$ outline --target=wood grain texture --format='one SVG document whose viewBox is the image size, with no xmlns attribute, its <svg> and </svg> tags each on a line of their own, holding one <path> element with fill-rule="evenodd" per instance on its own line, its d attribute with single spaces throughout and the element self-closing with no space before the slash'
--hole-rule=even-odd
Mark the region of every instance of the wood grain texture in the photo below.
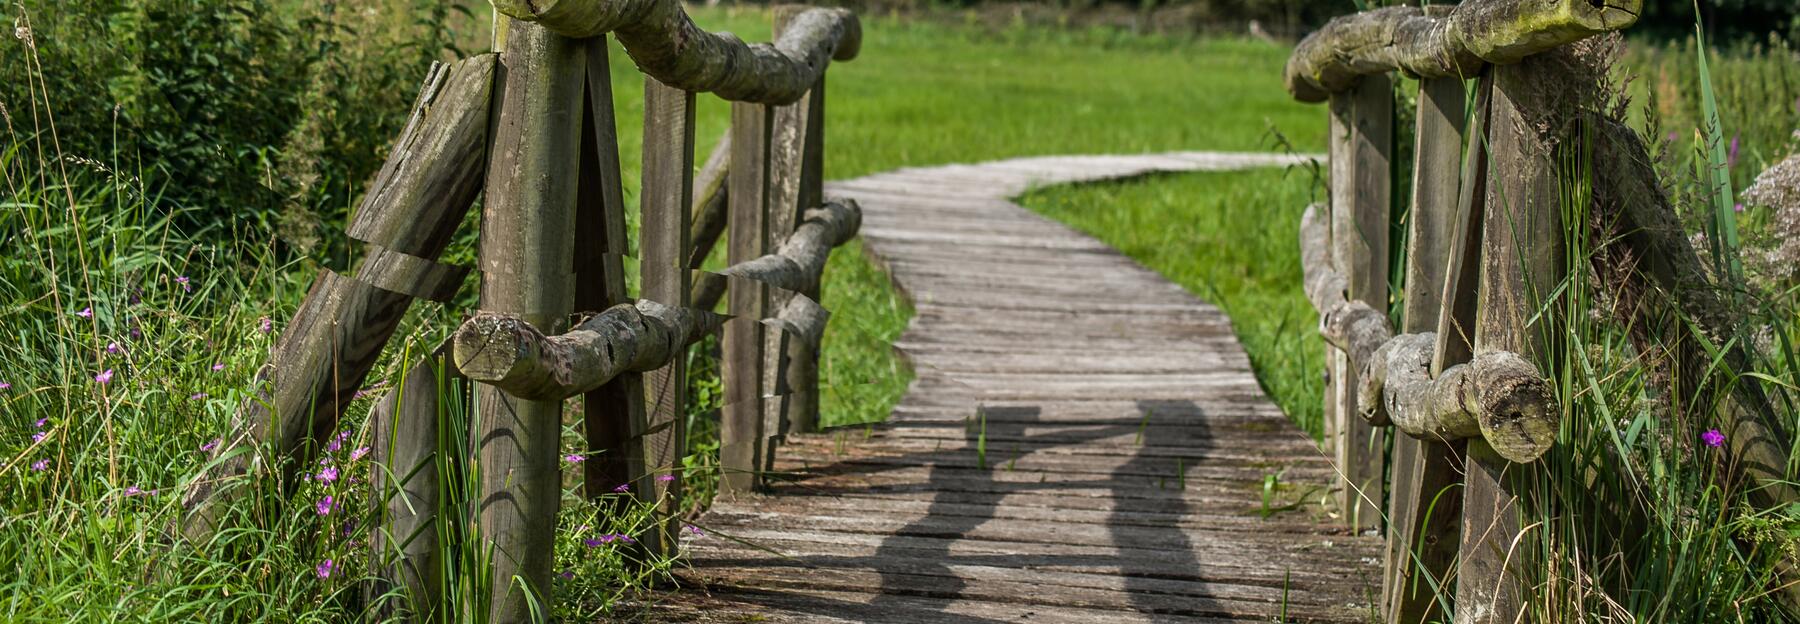
<svg viewBox="0 0 1800 624">
<path fill-rule="evenodd" d="M 1394 6 L 1339 16 L 1301 41 L 1290 57 L 1284 75 L 1286 87 L 1299 101 L 1323 102 L 1331 95 L 1352 89 L 1362 77 L 1398 71 L 1426 78 L 1466 78 L 1477 74 L 1486 63 L 1507 64 L 1600 33 L 1621 30 L 1634 24 L 1642 7 L 1642 0 L 1614 0 L 1607 2 L 1523 0 L 1469 0 L 1452 7 Z"/>
<path fill-rule="evenodd" d="M 719 141 L 695 177 L 694 188 L 693 214 L 691 218 L 693 239 L 689 268 L 699 270 L 727 229 L 730 186 L 729 182 L 733 132 L 727 132 Z"/>
<path fill-rule="evenodd" d="M 678 308 L 688 307 L 692 272 L 688 269 L 694 152 L 695 94 L 645 77 L 643 161 L 640 206 L 640 294 L 643 299 Z M 655 532 L 637 539 L 654 555 L 674 555 L 683 507 L 681 479 L 662 480 L 655 477 L 679 474 L 686 451 L 686 365 L 683 348 L 664 366 L 644 375 L 646 422 L 632 428 L 641 469 L 634 471 L 633 491 L 641 500 L 657 506 L 660 521 Z"/>
<path fill-rule="evenodd" d="M 513 316 L 546 333 L 560 333 L 572 311 L 575 228 L 584 108 L 586 46 L 529 23 L 514 21 L 510 26 L 496 86 L 500 101 L 494 127 L 480 242 L 481 310 Z M 483 383 L 475 391 L 478 426 L 476 455 L 481 475 L 478 546 L 492 549 L 490 621 L 529 622 L 533 604 L 549 600 L 553 570 L 552 546 L 561 493 L 561 400 L 535 401 L 520 399 Z"/>
<path fill-rule="evenodd" d="M 369 543 L 376 576 L 383 580 L 373 585 L 370 601 L 385 601 L 380 608 L 384 614 L 415 622 L 449 622 L 453 615 L 439 611 L 444 593 L 443 535 L 450 529 L 438 523 L 445 474 L 456 479 L 465 445 L 454 441 L 456 433 L 442 427 L 450 416 L 442 398 L 458 393 L 456 369 L 449 365 L 448 346 L 438 348 L 402 371 L 401 382 L 385 394 L 369 414 L 374 431 L 372 460 L 378 468 L 371 473 L 370 488 L 380 520 L 379 529 L 371 532 Z"/>
<path fill-rule="evenodd" d="M 777 35 L 775 43 L 746 44 L 731 33 L 709 33 L 693 23 L 678 0 L 499 0 L 492 3 L 497 10 L 516 19 L 536 22 L 567 37 L 586 38 L 612 31 L 643 73 L 671 86 L 690 91 L 713 93 L 726 100 L 773 104 L 791 104 L 817 83 L 832 60 L 852 60 L 861 48 L 861 26 L 854 13 L 842 8 L 814 8 L 795 15 L 791 27 Z"/>
<path fill-rule="evenodd" d="M 575 309 L 580 314 L 594 314 L 620 304 L 629 303 L 623 260 L 629 255 L 616 126 L 607 46 L 601 37 L 587 42 L 586 84 L 587 100 L 576 222 Z M 642 422 L 644 412 L 641 376 L 626 373 L 583 396 L 583 428 L 587 443 L 587 459 L 583 464 L 584 494 L 592 500 L 613 492 L 614 488 L 630 481 L 629 447 L 632 423 Z"/>
<path fill-rule="evenodd" d="M 1223 313 L 1113 250 L 1008 201 L 1034 185 L 1123 177 L 1156 171 L 1217 170 L 1291 163 L 1295 160 L 1218 154 L 1170 154 L 1114 157 L 1050 157 L 899 171 L 825 185 L 831 195 L 853 198 L 865 209 L 861 238 L 918 304 L 918 314 L 897 344 L 918 376 L 884 425 L 788 436 L 767 494 L 722 501 L 696 522 L 707 534 L 684 536 L 692 568 L 681 573 L 688 589 L 671 597 L 661 616 L 671 621 L 864 622 L 1264 622 L 1281 614 L 1285 587 L 1288 617 L 1305 622 L 1368 622 L 1380 580 L 1380 539 L 1348 533 L 1317 502 L 1334 472 L 1326 458 L 1262 393 Z M 1080 272 L 1134 287 L 1137 297 L 1128 309 L 1103 294 L 1080 295 L 1062 287 L 1062 277 Z M 1056 306 L 1010 307 L 993 295 L 963 300 L 970 275 L 1001 281 L 1020 299 L 1055 301 Z M 964 229 L 1033 232 L 1031 237 L 977 241 L 948 236 Z M 1282 473 L 1267 519 L 1262 514 L 1264 477 Z M 944 180 L 973 182 L 947 191 Z"/>
<path fill-rule="evenodd" d="M 1392 123 L 1394 100 L 1391 79 L 1383 74 L 1368 76 L 1355 87 L 1331 98 L 1331 224 L 1332 265 L 1345 276 L 1347 297 L 1385 315 L 1389 303 L 1388 274 L 1389 217 L 1391 206 Z M 1332 357 L 1339 366 L 1333 371 L 1336 423 L 1334 447 L 1336 460 L 1346 479 L 1337 495 L 1347 521 L 1355 528 L 1368 529 L 1380 526 L 1383 495 L 1385 434 L 1361 418 L 1357 402 L 1358 372 L 1351 362 L 1351 355 L 1340 351 Z"/>
<path fill-rule="evenodd" d="M 768 227 L 771 245 L 784 245 L 801 226 L 807 212 L 823 204 L 823 156 L 825 100 L 825 75 L 821 73 L 796 102 L 775 108 L 770 161 L 770 216 Z M 794 361 L 789 358 L 810 355 L 781 332 L 769 332 L 766 338 L 765 393 L 771 398 L 765 412 L 771 445 L 766 455 L 773 459 L 774 447 L 788 431 L 810 432 L 816 429 L 818 417 L 817 361 Z M 808 27 L 809 10 L 799 5 L 782 5 L 774 9 L 774 31 L 780 36 Z M 817 300 L 821 297 L 817 278 L 801 285 L 771 291 L 770 305 L 775 309 L 783 308 L 793 296 L 806 296 Z M 823 254 L 814 254 L 823 272 Z"/>
<path fill-rule="evenodd" d="M 307 465 L 348 406 L 348 399 L 359 389 L 409 308 L 413 297 L 438 298 L 461 284 L 465 271 L 436 263 L 481 189 L 495 55 L 482 55 L 447 65 L 432 66 L 406 126 L 351 220 L 349 235 L 372 244 L 354 279 L 323 271 L 282 333 L 266 366 L 257 374 L 265 390 L 241 405 L 222 444 L 214 451 L 212 467 L 183 493 L 183 532 L 190 541 L 205 542 L 214 532 L 217 512 L 213 496 L 228 494 L 230 482 L 267 466 L 278 466 L 276 477 L 293 484 L 297 466 Z M 255 456 L 251 448 L 265 444 L 275 451 L 274 457 Z"/>
<path fill-rule="evenodd" d="M 765 341 L 764 319 L 769 315 L 769 287 L 763 281 L 741 278 L 729 281 L 728 317 L 722 341 L 721 375 L 725 402 L 721 412 L 720 439 L 721 493 L 728 495 L 750 491 L 759 484 L 766 449 L 762 387 Z M 774 111 L 766 105 L 737 103 L 732 105 L 731 160 L 739 164 L 729 172 L 729 235 L 727 241 L 727 262 L 733 266 L 765 256 L 770 250 L 768 232 L 770 143 Z M 716 304 L 696 296 L 695 305 L 705 310 Z"/>
<path fill-rule="evenodd" d="M 453 336 L 457 368 L 468 378 L 498 387 L 516 398 L 541 401 L 558 400 L 595 390 L 624 373 L 653 371 L 684 355 L 688 346 L 720 328 L 722 318 L 700 310 L 668 306 L 646 299 L 633 304 L 622 303 L 593 316 L 564 334 L 548 337 L 520 317 L 483 312 L 465 321 Z"/>
</svg>

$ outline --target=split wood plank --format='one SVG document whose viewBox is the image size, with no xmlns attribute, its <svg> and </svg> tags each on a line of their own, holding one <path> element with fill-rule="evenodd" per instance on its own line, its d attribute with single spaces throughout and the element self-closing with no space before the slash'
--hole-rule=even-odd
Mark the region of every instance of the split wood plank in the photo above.
<svg viewBox="0 0 1800 624">
<path fill-rule="evenodd" d="M 641 298 L 674 307 L 688 306 L 692 272 L 688 269 L 694 152 L 695 94 L 662 84 L 652 77 L 645 77 L 643 162 L 640 201 L 640 242 Z M 632 490 L 639 499 L 657 507 L 656 532 L 639 538 L 653 555 L 672 555 L 677 551 L 680 514 L 684 508 L 680 472 L 686 452 L 686 361 L 678 355 L 666 366 L 643 375 L 647 420 L 632 426 L 640 472 L 634 473 Z M 657 478 L 672 474 L 676 479 Z"/>
</svg>

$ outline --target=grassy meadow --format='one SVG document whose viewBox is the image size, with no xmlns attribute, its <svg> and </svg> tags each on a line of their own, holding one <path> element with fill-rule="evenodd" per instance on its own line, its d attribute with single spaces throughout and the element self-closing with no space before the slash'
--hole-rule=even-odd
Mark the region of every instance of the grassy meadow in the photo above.
<svg viewBox="0 0 1800 624">
<path fill-rule="evenodd" d="M 378 11 L 323 14 L 321 6 L 237 0 L 201 4 L 217 10 L 168 21 L 166 0 L 143 0 L 144 10 L 87 17 L 37 7 L 31 31 L 0 42 L 6 81 L 0 163 L 0 414 L 0 620 L 23 622 L 106 621 L 341 621 L 358 613 L 367 561 L 367 411 L 410 354 L 437 343 L 475 301 L 472 284 L 449 306 L 419 302 L 344 424 L 334 478 L 308 481 L 287 506 L 269 490 L 234 511 L 243 522 L 207 544 L 182 544 L 171 535 L 182 482 L 196 474 L 233 411 L 254 391 L 252 377 L 320 267 L 347 268 L 354 252 L 337 232 L 395 132 L 429 59 L 479 52 L 487 39 L 485 13 L 412 13 L 431 3 L 389 0 Z M 1278 81 L 1285 48 L 1249 40 L 1140 36 L 1113 31 L 1006 28 L 875 16 L 866 18 L 862 57 L 834 66 L 828 85 L 827 176 L 839 179 L 898 167 L 1041 154 L 1268 148 L 1269 123 L 1313 151 L 1324 143 L 1322 117 L 1287 101 Z M 823 357 L 825 421 L 836 426 L 880 420 L 903 391 L 910 375 L 888 347 L 911 312 L 855 242 L 832 255 L 823 292 L 834 315 Z M 566 500 L 555 614 L 575 621 L 619 617 L 671 561 L 638 569 L 617 544 L 586 545 L 577 529 L 589 509 L 571 493 Z M 628 203 L 636 200 L 642 80 L 616 46 L 612 58 Z M 705 346 L 694 352 L 693 466 L 709 466 L 717 385 Z M 757 41 L 768 37 L 768 15 L 758 9 L 696 9 L 700 24 Z M 137 67 L 98 37 L 129 37 L 156 30 L 165 66 Z M 727 105 L 703 95 L 697 134 L 701 154 L 726 130 Z M 467 264 L 474 255 L 468 228 L 446 257 Z M 630 533 L 642 518 L 626 517 L 589 533 Z M 252 20 L 232 8 L 244 6 L 277 9 Z M 709 492 L 709 473 L 695 469 L 691 485 Z M 88 84 L 85 72 L 114 72 L 105 85 Z M 307 71 L 274 71 L 281 62 L 306 63 Z M 186 63 L 218 67 L 211 79 Z"/>
</svg>

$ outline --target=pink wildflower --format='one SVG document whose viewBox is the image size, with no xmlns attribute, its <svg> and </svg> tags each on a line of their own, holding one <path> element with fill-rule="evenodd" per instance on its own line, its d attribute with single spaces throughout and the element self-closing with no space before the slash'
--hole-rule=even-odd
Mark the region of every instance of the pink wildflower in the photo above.
<svg viewBox="0 0 1800 624">
<path fill-rule="evenodd" d="M 4 382 L 0 382 L 0 390 L 6 390 L 12 387 L 10 383 Z"/>
<path fill-rule="evenodd" d="M 319 579 L 325 579 L 330 577 L 333 570 L 334 564 L 331 559 L 325 559 L 315 567 L 315 571 Z"/>
<path fill-rule="evenodd" d="M 109 342 L 106 348 L 107 353 L 116 355 L 122 353 L 123 349 L 117 342 Z"/>
<path fill-rule="evenodd" d="M 564 570 L 559 575 L 561 579 L 568 580 L 572 580 L 575 576 L 572 571 Z"/>
<path fill-rule="evenodd" d="M 705 532 L 700 527 L 690 524 L 689 524 L 684 527 L 690 534 L 696 537 L 705 537 Z"/>
<path fill-rule="evenodd" d="M 629 492 L 631 488 L 629 483 L 623 483 L 613 489 L 614 492 L 618 493 L 622 493 Z"/>
<path fill-rule="evenodd" d="M 47 459 L 41 459 L 31 464 L 31 470 L 41 472 L 47 470 L 49 463 Z"/>
<path fill-rule="evenodd" d="M 349 457 L 350 461 L 356 461 L 361 459 L 371 452 L 371 447 L 365 446 L 354 450 Z"/>
<path fill-rule="evenodd" d="M 1716 448 L 1722 446 L 1725 440 L 1725 436 L 1717 429 L 1709 429 L 1701 435 L 1702 442 L 1708 446 Z"/>
<path fill-rule="evenodd" d="M 666 483 L 674 481 L 677 478 L 671 474 L 665 474 L 657 477 L 657 481 Z"/>
<path fill-rule="evenodd" d="M 178 276 L 175 281 L 182 286 L 184 292 L 191 292 L 192 288 L 190 280 L 187 276 Z"/>
<path fill-rule="evenodd" d="M 333 505 L 333 497 L 330 495 L 326 495 L 316 503 L 315 508 L 317 515 L 322 516 L 330 515 Z"/>
<path fill-rule="evenodd" d="M 32 440 L 34 444 L 41 441 L 46 437 L 46 433 L 42 432 L 37 432 L 32 435 Z"/>
<path fill-rule="evenodd" d="M 320 482 L 329 484 L 333 482 L 337 479 L 339 474 L 337 468 L 333 467 L 327 467 L 319 471 L 316 478 Z"/>
<path fill-rule="evenodd" d="M 134 486 L 128 486 L 124 491 L 124 496 L 130 497 L 142 495 L 143 491 L 137 486 L 133 485 Z"/>
<path fill-rule="evenodd" d="M 203 452 L 210 452 L 219 446 L 222 441 L 222 438 L 214 438 L 214 439 L 206 443 L 199 447 L 199 450 Z"/>
<path fill-rule="evenodd" d="M 216 372 L 224 370 L 225 366 L 223 363 L 215 363 L 211 368 L 212 371 Z"/>
<path fill-rule="evenodd" d="M 94 377 L 94 381 L 99 384 L 104 385 L 110 382 L 114 376 L 114 371 L 111 369 L 107 369 Z"/>
<path fill-rule="evenodd" d="M 37 428 L 43 428 L 47 422 L 47 418 L 41 418 L 34 422 L 34 426 Z"/>
<path fill-rule="evenodd" d="M 267 317 L 263 317 L 259 320 L 258 329 L 259 333 L 267 334 L 271 333 L 273 328 L 271 319 Z"/>
<path fill-rule="evenodd" d="M 564 460 L 569 463 L 580 463 L 586 460 L 582 455 L 576 454 L 569 454 L 564 457 Z"/>
<path fill-rule="evenodd" d="M 86 307 L 80 311 L 77 312 L 76 315 L 83 318 L 91 318 L 93 314 L 91 307 Z"/>
<path fill-rule="evenodd" d="M 190 400 L 202 400 L 208 398 L 208 394 L 203 392 L 199 392 L 189 396 Z"/>
<path fill-rule="evenodd" d="M 592 548 L 596 548 L 600 546 L 605 542 L 599 539 L 593 538 L 589 538 L 582 541 L 587 547 Z"/>
</svg>

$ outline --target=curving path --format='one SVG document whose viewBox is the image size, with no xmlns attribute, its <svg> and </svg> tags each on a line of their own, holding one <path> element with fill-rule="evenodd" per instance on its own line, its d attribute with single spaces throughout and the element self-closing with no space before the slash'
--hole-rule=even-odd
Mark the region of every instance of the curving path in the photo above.
<svg viewBox="0 0 1800 624">
<path fill-rule="evenodd" d="M 865 212 L 862 236 L 919 312 L 896 346 L 912 361 L 918 377 L 887 423 L 871 431 L 795 437 L 780 451 L 780 469 L 794 474 L 771 495 L 719 502 L 701 522 L 714 533 L 686 541 L 692 568 L 681 572 L 684 589 L 667 608 L 672 620 L 737 622 L 1082 623 L 1270 621 L 1367 622 L 1380 580 L 1380 539 L 1346 534 L 1317 505 L 1334 472 L 1313 443 L 1264 396 L 1226 318 L 1219 310 L 1091 237 L 1028 211 L 1009 200 L 1032 187 L 1170 171 L 1220 170 L 1294 163 L 1294 159 L 1249 154 L 1175 153 L 1158 155 L 1045 157 L 901 170 L 830 184 L 827 194 L 857 198 Z M 1271 503 L 1264 504 L 1265 481 L 1279 474 Z"/>
</svg>

